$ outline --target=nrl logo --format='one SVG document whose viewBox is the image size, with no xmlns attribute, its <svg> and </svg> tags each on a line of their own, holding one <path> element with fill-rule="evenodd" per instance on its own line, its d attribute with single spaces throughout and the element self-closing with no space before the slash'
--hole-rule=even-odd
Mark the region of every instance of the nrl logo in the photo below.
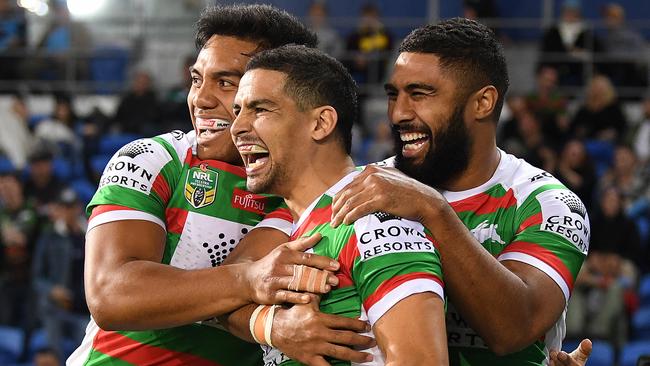
<svg viewBox="0 0 650 366">
<path fill-rule="evenodd" d="M 194 167 L 189 170 L 186 178 L 184 194 L 186 199 L 194 208 L 198 209 L 210 205 L 215 201 L 217 186 L 218 173 L 207 169 L 207 165 L 201 163 L 200 167 Z"/>
</svg>

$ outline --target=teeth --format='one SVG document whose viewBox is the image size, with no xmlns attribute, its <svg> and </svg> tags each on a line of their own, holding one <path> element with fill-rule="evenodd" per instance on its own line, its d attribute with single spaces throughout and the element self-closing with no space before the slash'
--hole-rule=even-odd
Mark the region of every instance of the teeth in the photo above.
<svg viewBox="0 0 650 366">
<path fill-rule="evenodd" d="M 426 142 L 418 142 L 414 143 L 405 144 L 402 149 L 409 150 L 415 150 L 421 147 Z"/>
<path fill-rule="evenodd" d="M 209 119 L 197 118 L 197 124 L 200 130 L 208 130 L 212 131 L 215 130 L 219 130 L 227 128 L 231 125 L 231 122 L 221 119 Z"/>
<path fill-rule="evenodd" d="M 259 166 L 265 163 L 263 162 L 265 161 L 260 161 L 265 159 L 259 159 L 254 162 L 249 162 L 247 168 L 252 169 L 250 170 L 255 169 Z"/>
<path fill-rule="evenodd" d="M 253 154 L 264 153 L 268 153 L 267 149 L 259 145 L 248 145 L 240 148 L 240 153 L 244 155 Z"/>
<path fill-rule="evenodd" d="M 415 140 L 427 137 L 429 135 L 422 133 L 413 132 L 409 133 L 404 133 L 400 134 L 400 138 L 402 142 L 406 142 Z"/>
</svg>

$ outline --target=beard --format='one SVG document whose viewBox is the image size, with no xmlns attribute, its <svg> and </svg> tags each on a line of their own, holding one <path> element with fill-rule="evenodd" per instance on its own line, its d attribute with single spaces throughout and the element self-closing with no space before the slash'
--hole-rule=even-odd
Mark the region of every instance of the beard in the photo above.
<svg viewBox="0 0 650 366">
<path fill-rule="evenodd" d="M 282 196 L 282 192 L 281 187 L 288 185 L 288 173 L 284 165 L 271 162 L 272 165 L 268 172 L 263 175 L 258 175 L 251 178 L 249 176 L 246 182 L 247 190 L 253 193 L 264 193 Z"/>
<path fill-rule="evenodd" d="M 395 167 L 407 175 L 429 186 L 436 188 L 443 188 L 451 181 L 461 175 L 467 168 L 473 141 L 463 120 L 463 107 L 459 106 L 454 111 L 452 115 L 448 120 L 445 128 L 435 132 L 429 131 L 431 136 L 430 147 L 421 163 L 415 163 L 413 159 L 402 156 L 402 149 L 403 143 L 400 138 L 398 128 L 393 127 L 393 134 L 395 138 Z"/>
</svg>

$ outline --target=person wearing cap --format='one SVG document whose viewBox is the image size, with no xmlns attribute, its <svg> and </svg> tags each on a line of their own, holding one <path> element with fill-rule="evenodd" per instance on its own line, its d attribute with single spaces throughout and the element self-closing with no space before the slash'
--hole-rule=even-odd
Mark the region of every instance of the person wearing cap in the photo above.
<svg viewBox="0 0 650 366">
<path fill-rule="evenodd" d="M 76 192 L 70 188 L 64 188 L 55 198 L 51 205 L 49 212 L 50 221 L 37 241 L 32 265 L 32 284 L 36 294 L 37 314 L 46 330 L 48 344 L 56 350 L 59 354 L 63 354 L 61 347 L 63 337 L 68 337 L 79 343 L 83 338 L 89 314 L 85 299 L 83 279 L 85 231 L 87 222 L 83 214 L 83 207 Z"/>
</svg>

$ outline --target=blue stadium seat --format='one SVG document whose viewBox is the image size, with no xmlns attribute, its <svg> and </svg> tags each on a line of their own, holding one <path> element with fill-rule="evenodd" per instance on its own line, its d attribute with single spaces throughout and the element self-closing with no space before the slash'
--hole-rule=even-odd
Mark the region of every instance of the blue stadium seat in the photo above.
<svg viewBox="0 0 650 366">
<path fill-rule="evenodd" d="M 88 204 L 95 192 L 97 187 L 93 184 L 89 182 L 85 179 L 78 179 L 70 182 L 71 187 L 79 196 L 84 206 Z"/>
<path fill-rule="evenodd" d="M 103 136 L 100 142 L 99 147 L 99 154 L 108 154 L 112 155 L 122 147 L 130 142 L 135 140 L 139 138 L 139 136 L 132 134 L 120 134 L 116 135 L 109 135 Z"/>
<path fill-rule="evenodd" d="M 614 348 L 609 342 L 600 340 L 596 340 L 592 341 L 592 345 L 593 343 L 592 353 L 589 359 L 588 364 L 591 366 L 611 366 L 615 364 L 615 355 Z"/>
<path fill-rule="evenodd" d="M 43 348 L 49 347 L 49 345 L 46 332 L 44 328 L 40 328 L 33 331 L 30 336 L 28 345 L 29 359 L 31 360 L 37 351 Z"/>
<path fill-rule="evenodd" d="M 632 326 L 633 332 L 635 339 L 639 339 L 650 340 L 650 306 L 642 307 L 635 312 L 632 318 Z"/>
<path fill-rule="evenodd" d="M 113 155 L 104 154 L 102 155 L 96 155 L 91 158 L 91 167 L 94 174 L 101 175 L 105 167 L 110 160 L 112 156 Z"/>
<path fill-rule="evenodd" d="M 562 350 L 566 352 L 570 352 L 577 348 L 580 342 L 580 340 L 571 339 L 569 340 L 565 339 L 563 342 L 562 346 Z"/>
<path fill-rule="evenodd" d="M 0 326 L 0 365 L 15 363 L 22 353 L 23 351 L 24 332 L 19 328 L 4 326 Z"/>
<path fill-rule="evenodd" d="M 645 355 L 650 355 L 650 340 L 643 341 L 636 341 L 630 342 L 624 346 L 620 356 L 619 362 L 619 366 L 636 366 L 639 357 Z M 591 365 L 590 360 L 587 364 Z"/>
<path fill-rule="evenodd" d="M 599 177 L 611 166 L 612 161 L 614 153 L 614 145 L 609 142 L 597 140 L 587 140 L 584 144 L 588 155 L 590 156 L 593 161 L 596 168 L 596 172 Z"/>
<path fill-rule="evenodd" d="M 114 93 L 120 90 L 125 81 L 130 55 L 128 50 L 120 47 L 108 46 L 95 48 L 90 61 L 90 73 L 95 85 L 96 92 L 101 93 Z"/>
<path fill-rule="evenodd" d="M 650 274 L 647 274 L 642 277 L 640 281 L 638 293 L 641 305 L 642 306 L 650 306 Z"/>
<path fill-rule="evenodd" d="M 61 180 L 65 182 L 69 181 L 73 175 L 73 167 L 71 162 L 65 159 L 61 158 L 54 158 L 52 161 L 53 174 Z"/>
<path fill-rule="evenodd" d="M 0 174 L 15 171 L 15 168 L 11 161 L 4 157 L 0 156 Z"/>
</svg>

